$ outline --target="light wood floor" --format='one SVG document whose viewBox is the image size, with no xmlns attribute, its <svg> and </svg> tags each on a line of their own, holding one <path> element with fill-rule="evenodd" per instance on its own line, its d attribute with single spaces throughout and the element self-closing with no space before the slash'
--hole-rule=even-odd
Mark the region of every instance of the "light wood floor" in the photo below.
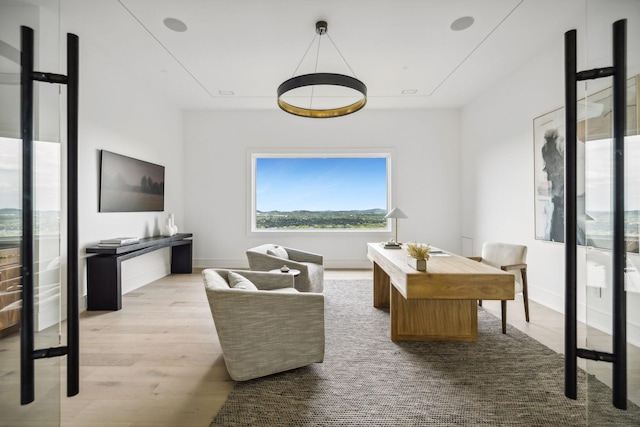
<svg viewBox="0 0 640 427">
<path fill-rule="evenodd" d="M 71 398 L 62 398 L 62 426 L 67 427 L 171 427 L 180 426 L 206 427 L 221 407 L 234 384 L 227 374 L 204 292 L 200 272 L 189 275 L 174 275 L 161 279 L 124 296 L 123 309 L 116 312 L 86 312 L 81 315 L 81 394 Z M 531 303 L 531 324 L 524 321 L 522 301 L 518 300 L 509 303 L 509 323 L 560 353 L 563 349 L 563 316 L 535 303 Z M 632 347 L 629 357 L 630 376 L 630 394 L 640 403 L 639 382 L 640 351 Z M 326 279 L 370 279 L 372 274 L 370 270 L 352 271 L 326 270 Z M 499 302 L 485 301 L 483 307 L 499 315 Z"/>
</svg>

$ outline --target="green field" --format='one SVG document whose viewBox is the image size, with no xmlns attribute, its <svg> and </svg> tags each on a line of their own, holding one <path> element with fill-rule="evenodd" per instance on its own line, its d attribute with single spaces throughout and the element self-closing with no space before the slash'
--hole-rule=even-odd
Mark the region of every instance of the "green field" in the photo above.
<svg viewBox="0 0 640 427">
<path fill-rule="evenodd" d="M 386 228 L 387 221 L 384 217 L 387 211 L 380 209 L 372 209 L 368 210 L 336 211 L 298 211 L 284 212 L 282 211 L 256 212 L 256 225 L 257 229 L 379 229 Z"/>
<path fill-rule="evenodd" d="M 20 209 L 0 209 L 0 237 L 14 237 L 22 235 L 22 214 Z M 60 212 L 56 211 L 36 211 L 34 215 L 34 227 L 36 235 L 55 235 L 59 234 L 60 222 Z"/>
</svg>

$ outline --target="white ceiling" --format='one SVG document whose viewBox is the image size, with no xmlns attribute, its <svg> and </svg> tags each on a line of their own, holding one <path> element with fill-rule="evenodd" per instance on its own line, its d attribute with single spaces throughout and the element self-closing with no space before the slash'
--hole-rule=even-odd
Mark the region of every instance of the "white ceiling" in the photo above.
<svg viewBox="0 0 640 427">
<path fill-rule="evenodd" d="M 562 39 L 565 31 L 576 27 L 580 8 L 585 9 L 583 0 L 226 0 L 61 0 L 64 28 L 79 35 L 82 48 L 88 46 L 151 85 L 182 109 L 276 109 L 276 90 L 279 84 L 290 78 L 314 37 L 316 20 L 327 20 L 329 35 L 356 75 L 368 87 L 368 108 L 445 108 L 462 106 L 527 62 L 528 58 Z M 319 58 L 319 71 L 352 74 L 324 35 Z M 455 32 L 450 29 L 451 22 L 469 15 L 476 21 L 469 29 Z M 163 24 L 164 18 L 177 18 L 188 26 L 185 32 L 173 32 Z M 310 53 L 296 74 L 310 72 L 316 53 Z M 402 94 L 408 90 L 415 94 Z"/>
</svg>

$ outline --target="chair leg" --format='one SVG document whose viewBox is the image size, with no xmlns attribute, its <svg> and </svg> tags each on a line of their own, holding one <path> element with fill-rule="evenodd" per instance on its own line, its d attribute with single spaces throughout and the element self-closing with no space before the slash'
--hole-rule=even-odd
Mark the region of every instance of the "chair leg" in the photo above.
<svg viewBox="0 0 640 427">
<path fill-rule="evenodd" d="M 481 308 L 482 306 L 482 300 L 478 300 L 478 304 Z"/>
<path fill-rule="evenodd" d="M 529 322 L 529 313 L 528 294 L 527 277 L 526 268 L 522 269 L 521 270 L 522 279 L 523 287 L 523 297 L 525 313 L 526 322 Z"/>
<path fill-rule="evenodd" d="M 507 306 L 507 301 L 503 300 L 501 300 L 501 306 L 502 326 L 502 333 L 506 335 L 506 326 Z"/>
</svg>

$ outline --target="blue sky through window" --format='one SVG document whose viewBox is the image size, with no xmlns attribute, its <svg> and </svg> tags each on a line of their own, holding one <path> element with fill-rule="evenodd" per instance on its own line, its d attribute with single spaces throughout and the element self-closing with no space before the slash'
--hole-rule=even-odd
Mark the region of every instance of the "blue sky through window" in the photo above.
<svg viewBox="0 0 640 427">
<path fill-rule="evenodd" d="M 387 157 L 330 157 L 326 158 L 314 157 L 283 157 L 279 158 L 269 157 L 256 158 L 256 210 L 261 211 L 290 211 L 299 210 L 322 211 L 387 209 Z"/>
</svg>

